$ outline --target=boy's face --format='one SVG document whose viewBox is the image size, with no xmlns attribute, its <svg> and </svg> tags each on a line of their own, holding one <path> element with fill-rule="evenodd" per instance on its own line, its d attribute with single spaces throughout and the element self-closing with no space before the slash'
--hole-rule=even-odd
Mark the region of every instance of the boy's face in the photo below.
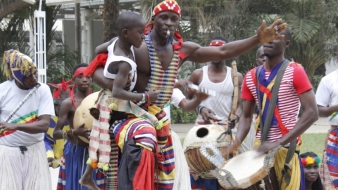
<svg viewBox="0 0 338 190">
<path fill-rule="evenodd" d="M 87 91 L 92 83 L 92 81 L 91 77 L 87 77 L 82 75 L 84 74 L 80 74 L 73 79 L 75 83 L 78 90 L 83 92 Z"/>
<path fill-rule="evenodd" d="M 144 34 L 144 32 L 145 24 L 143 20 L 140 20 L 136 21 L 135 25 L 132 29 L 128 30 L 128 39 L 129 43 L 133 45 L 134 47 L 139 48 L 144 40 L 145 39 Z"/>
</svg>

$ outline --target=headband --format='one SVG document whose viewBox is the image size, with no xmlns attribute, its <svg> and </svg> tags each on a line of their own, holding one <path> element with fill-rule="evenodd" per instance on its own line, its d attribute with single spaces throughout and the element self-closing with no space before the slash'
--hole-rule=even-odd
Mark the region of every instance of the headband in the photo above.
<svg viewBox="0 0 338 190">
<path fill-rule="evenodd" d="M 181 9 L 177 2 L 174 0 L 165 0 L 163 1 L 157 5 L 155 7 L 153 11 L 152 16 L 156 16 L 159 13 L 167 11 L 171 11 L 177 14 L 178 14 L 179 17 L 181 17 Z"/>
<path fill-rule="evenodd" d="M 301 161 L 304 166 L 309 165 L 311 165 L 315 163 L 318 164 L 320 164 L 321 160 L 319 157 L 312 157 L 308 156 L 305 158 L 301 158 Z"/>
<path fill-rule="evenodd" d="M 83 74 L 86 69 L 86 67 L 80 67 L 77 69 L 76 70 L 73 75 L 73 78 L 76 78 L 78 75 Z"/>
<path fill-rule="evenodd" d="M 222 45 L 227 44 L 223 41 L 219 40 L 212 40 L 210 44 L 208 45 L 211 46 L 224 46 Z"/>
<path fill-rule="evenodd" d="M 21 84 L 24 85 L 24 77 L 29 77 L 29 76 L 34 74 L 35 70 L 34 68 L 36 68 L 31 58 L 28 56 L 16 50 L 11 49 L 11 50 L 6 51 L 4 52 L 3 61 L 4 72 L 8 79 L 10 79 L 10 80 L 14 79 Z"/>
<path fill-rule="evenodd" d="M 165 0 L 163 1 L 157 5 L 155 7 L 152 14 L 152 17 L 154 17 L 158 14 L 162 12 L 169 11 L 176 13 L 180 18 L 181 16 L 181 9 L 177 2 L 174 0 Z M 182 47 L 183 39 L 182 37 L 177 30 L 176 30 L 174 34 L 178 42 L 178 43 L 173 44 L 173 49 L 176 50 L 180 49 Z M 153 21 L 151 22 L 145 26 L 144 33 L 146 35 L 152 31 L 154 25 Z"/>
</svg>

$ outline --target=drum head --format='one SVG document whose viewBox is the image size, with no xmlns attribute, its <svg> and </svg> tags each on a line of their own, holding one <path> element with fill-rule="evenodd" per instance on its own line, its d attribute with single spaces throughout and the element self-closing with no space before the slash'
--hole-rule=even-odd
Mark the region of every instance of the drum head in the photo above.
<svg viewBox="0 0 338 190">
<path fill-rule="evenodd" d="M 199 148 L 206 142 L 215 144 L 216 148 L 217 147 L 229 146 L 229 145 L 231 141 L 231 137 L 228 135 L 224 137 L 221 141 L 222 142 L 217 142 L 217 138 L 223 133 L 224 133 L 227 127 L 218 125 L 211 124 L 209 125 L 198 125 L 191 128 L 189 132 L 188 132 L 184 141 L 183 146 L 184 151 L 186 151 L 192 148 Z"/>
<path fill-rule="evenodd" d="M 264 154 L 260 153 L 255 150 L 251 150 L 238 155 L 224 163 L 221 169 L 217 175 L 220 183 L 224 188 L 229 189 L 246 188 L 251 186 L 264 178 L 268 173 L 269 169 L 273 166 L 274 160 L 272 156 L 268 154 Z M 271 158 L 272 159 L 266 159 Z"/>
<path fill-rule="evenodd" d="M 90 114 L 89 109 L 93 107 L 98 97 L 99 92 L 96 92 L 89 95 L 84 99 L 83 100 L 80 105 L 76 110 L 74 115 L 73 124 L 74 128 L 78 128 L 80 125 L 85 124 L 85 126 L 83 126 L 87 129 L 91 129 L 92 128 L 93 120 L 93 116 Z M 83 137 L 79 136 L 79 138 L 83 141 L 87 143 L 89 143 L 87 139 Z"/>
</svg>

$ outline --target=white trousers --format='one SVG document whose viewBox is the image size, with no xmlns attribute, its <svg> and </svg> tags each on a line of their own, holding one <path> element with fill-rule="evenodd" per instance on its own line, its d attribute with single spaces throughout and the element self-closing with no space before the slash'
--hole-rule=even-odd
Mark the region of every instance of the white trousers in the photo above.
<svg viewBox="0 0 338 190">
<path fill-rule="evenodd" d="M 46 155 L 46 151 L 43 141 L 30 146 L 27 146 L 27 150 L 22 153 L 19 147 L 11 147 L 0 145 L 0 190 L 52 190 L 52 185 L 51 178 Z"/>
</svg>

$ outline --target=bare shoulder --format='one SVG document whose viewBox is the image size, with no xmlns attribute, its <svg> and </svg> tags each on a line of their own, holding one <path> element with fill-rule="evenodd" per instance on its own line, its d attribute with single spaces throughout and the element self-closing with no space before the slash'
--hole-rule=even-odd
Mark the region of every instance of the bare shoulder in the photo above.
<svg viewBox="0 0 338 190">
<path fill-rule="evenodd" d="M 72 101 L 71 97 L 67 98 L 66 99 L 62 101 L 61 106 L 61 107 L 70 108 L 72 107 Z"/>
<path fill-rule="evenodd" d="M 201 68 L 199 69 L 194 70 L 191 74 L 191 76 L 194 75 L 194 76 L 198 76 L 203 74 L 203 69 Z"/>
</svg>

